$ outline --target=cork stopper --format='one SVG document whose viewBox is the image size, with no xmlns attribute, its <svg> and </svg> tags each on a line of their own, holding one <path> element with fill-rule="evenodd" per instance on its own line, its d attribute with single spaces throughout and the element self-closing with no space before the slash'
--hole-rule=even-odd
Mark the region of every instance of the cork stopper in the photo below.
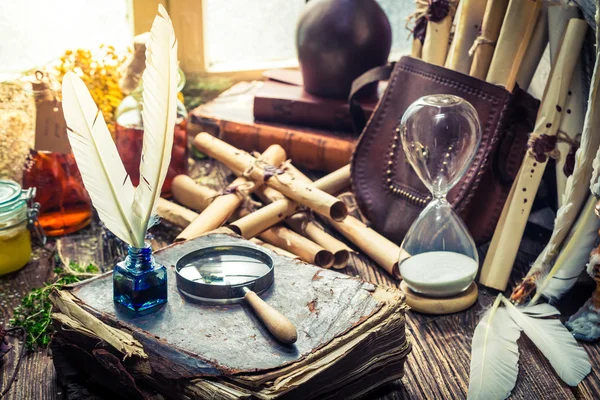
<svg viewBox="0 0 600 400">
<path fill-rule="evenodd" d="M 146 32 L 134 37 L 134 44 L 133 42 L 134 51 L 125 64 L 125 70 L 123 76 L 120 81 L 119 85 L 124 94 L 127 95 L 137 88 L 144 70 L 145 68 L 145 61 L 146 43 L 149 38 L 149 32 Z"/>
</svg>

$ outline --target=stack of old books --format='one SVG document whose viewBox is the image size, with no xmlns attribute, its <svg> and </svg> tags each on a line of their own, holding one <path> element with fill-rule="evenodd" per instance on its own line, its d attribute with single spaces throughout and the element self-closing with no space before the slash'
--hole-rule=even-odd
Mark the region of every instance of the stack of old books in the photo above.
<svg viewBox="0 0 600 400">
<path fill-rule="evenodd" d="M 298 166 L 316 170 L 333 171 L 349 163 L 358 136 L 353 132 L 352 120 L 348 101 L 342 100 L 320 98 L 307 93 L 302 86 L 302 77 L 299 70 L 274 70 L 265 72 L 265 81 L 241 82 L 224 92 L 216 99 L 195 109 L 190 113 L 188 133 L 191 137 L 202 131 L 206 131 L 239 148 L 248 151 L 263 151 L 270 145 L 279 143 Z M 369 117 L 377 104 L 378 98 L 360 100 L 365 118 Z"/>
<path fill-rule="evenodd" d="M 112 297 L 112 276 L 108 273 L 67 290 L 54 293 L 52 299 L 56 309 L 53 318 L 56 331 L 52 344 L 55 360 L 60 358 L 59 378 L 66 369 L 63 365 L 73 363 L 85 378 L 87 387 L 100 387 L 114 398 L 155 398 L 190 399 L 196 398 L 229 399 L 251 398 L 270 399 L 355 398 L 403 375 L 405 360 L 410 348 L 405 335 L 405 307 L 402 294 L 398 289 L 378 287 L 355 278 L 271 253 L 275 263 L 275 284 L 260 297 L 288 317 L 297 326 L 298 340 L 293 346 L 283 345 L 275 341 L 247 307 L 239 304 L 221 305 L 204 305 L 187 302 L 176 290 L 174 264 L 184 255 L 196 249 L 221 243 L 236 244 L 242 240 L 231 235 L 212 234 L 189 241 L 175 244 L 155 253 L 156 260 L 169 268 L 169 302 L 164 308 L 147 315 L 131 315 L 115 308 Z"/>
</svg>

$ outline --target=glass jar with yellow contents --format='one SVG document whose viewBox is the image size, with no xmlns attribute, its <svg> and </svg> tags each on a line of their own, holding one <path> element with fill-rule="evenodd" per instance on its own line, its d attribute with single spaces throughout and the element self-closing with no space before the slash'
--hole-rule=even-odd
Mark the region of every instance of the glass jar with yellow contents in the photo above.
<svg viewBox="0 0 600 400">
<path fill-rule="evenodd" d="M 0 275 L 16 271 L 26 265 L 32 254 L 31 237 L 29 227 L 35 227 L 37 233 L 42 241 L 46 241 L 37 221 L 37 215 L 39 210 L 39 206 L 36 202 L 29 207 L 29 203 L 35 195 L 35 189 L 31 188 L 26 190 L 22 190 L 20 185 L 14 181 L 6 180 L 0 180 Z"/>
</svg>

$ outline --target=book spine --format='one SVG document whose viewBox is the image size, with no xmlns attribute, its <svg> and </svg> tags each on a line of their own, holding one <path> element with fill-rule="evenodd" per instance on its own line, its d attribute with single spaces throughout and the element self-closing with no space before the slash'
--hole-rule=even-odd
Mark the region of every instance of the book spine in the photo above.
<svg viewBox="0 0 600 400">
<path fill-rule="evenodd" d="M 308 132 L 290 130 L 283 128 L 260 125 L 248 125 L 225 121 L 221 121 L 220 134 L 221 139 L 243 150 L 263 152 L 272 144 L 280 144 L 285 150 L 288 157 L 292 159 L 295 165 L 310 169 L 326 171 L 334 171 L 348 164 L 355 146 L 355 140 L 325 136 Z"/>
<path fill-rule="evenodd" d="M 256 96 L 254 99 L 254 116 L 256 120 L 270 122 L 327 129 L 340 131 L 353 132 L 353 127 L 349 108 L 347 105 L 339 106 L 335 106 L 281 99 L 260 97 Z"/>
</svg>

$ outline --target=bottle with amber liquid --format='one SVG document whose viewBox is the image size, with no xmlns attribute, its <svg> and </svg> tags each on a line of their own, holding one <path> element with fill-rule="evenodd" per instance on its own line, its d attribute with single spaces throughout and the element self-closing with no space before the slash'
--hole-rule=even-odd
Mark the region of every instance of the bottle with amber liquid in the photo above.
<svg viewBox="0 0 600 400">
<path fill-rule="evenodd" d="M 31 150 L 25 166 L 23 177 L 23 188 L 36 188 L 35 201 L 40 204 L 39 224 L 47 235 L 54 236 L 69 234 L 85 227 L 90 223 L 92 215 L 90 199 L 84 185 L 74 157 L 70 150 L 61 103 L 56 99 L 55 91 L 51 90 L 43 75 L 36 73 L 39 82 L 32 83 L 36 107 L 36 125 L 35 148 Z"/>
<path fill-rule="evenodd" d="M 129 95 L 122 100 L 115 113 L 115 137 L 117 149 L 125 167 L 126 171 L 129 175 L 134 186 L 139 184 L 140 175 L 139 168 L 142 151 L 144 130 L 142 114 L 143 106 L 143 83 L 140 78 L 139 84 Z M 188 166 L 188 146 L 186 125 L 187 121 L 187 112 L 183 103 L 178 97 L 177 104 L 177 115 L 174 130 L 174 137 L 171 160 L 161 194 L 165 196 L 170 196 L 173 178 L 180 174 L 187 174 Z M 178 92 L 185 86 L 185 78 L 183 72 L 180 68 L 178 74 Z"/>
</svg>

